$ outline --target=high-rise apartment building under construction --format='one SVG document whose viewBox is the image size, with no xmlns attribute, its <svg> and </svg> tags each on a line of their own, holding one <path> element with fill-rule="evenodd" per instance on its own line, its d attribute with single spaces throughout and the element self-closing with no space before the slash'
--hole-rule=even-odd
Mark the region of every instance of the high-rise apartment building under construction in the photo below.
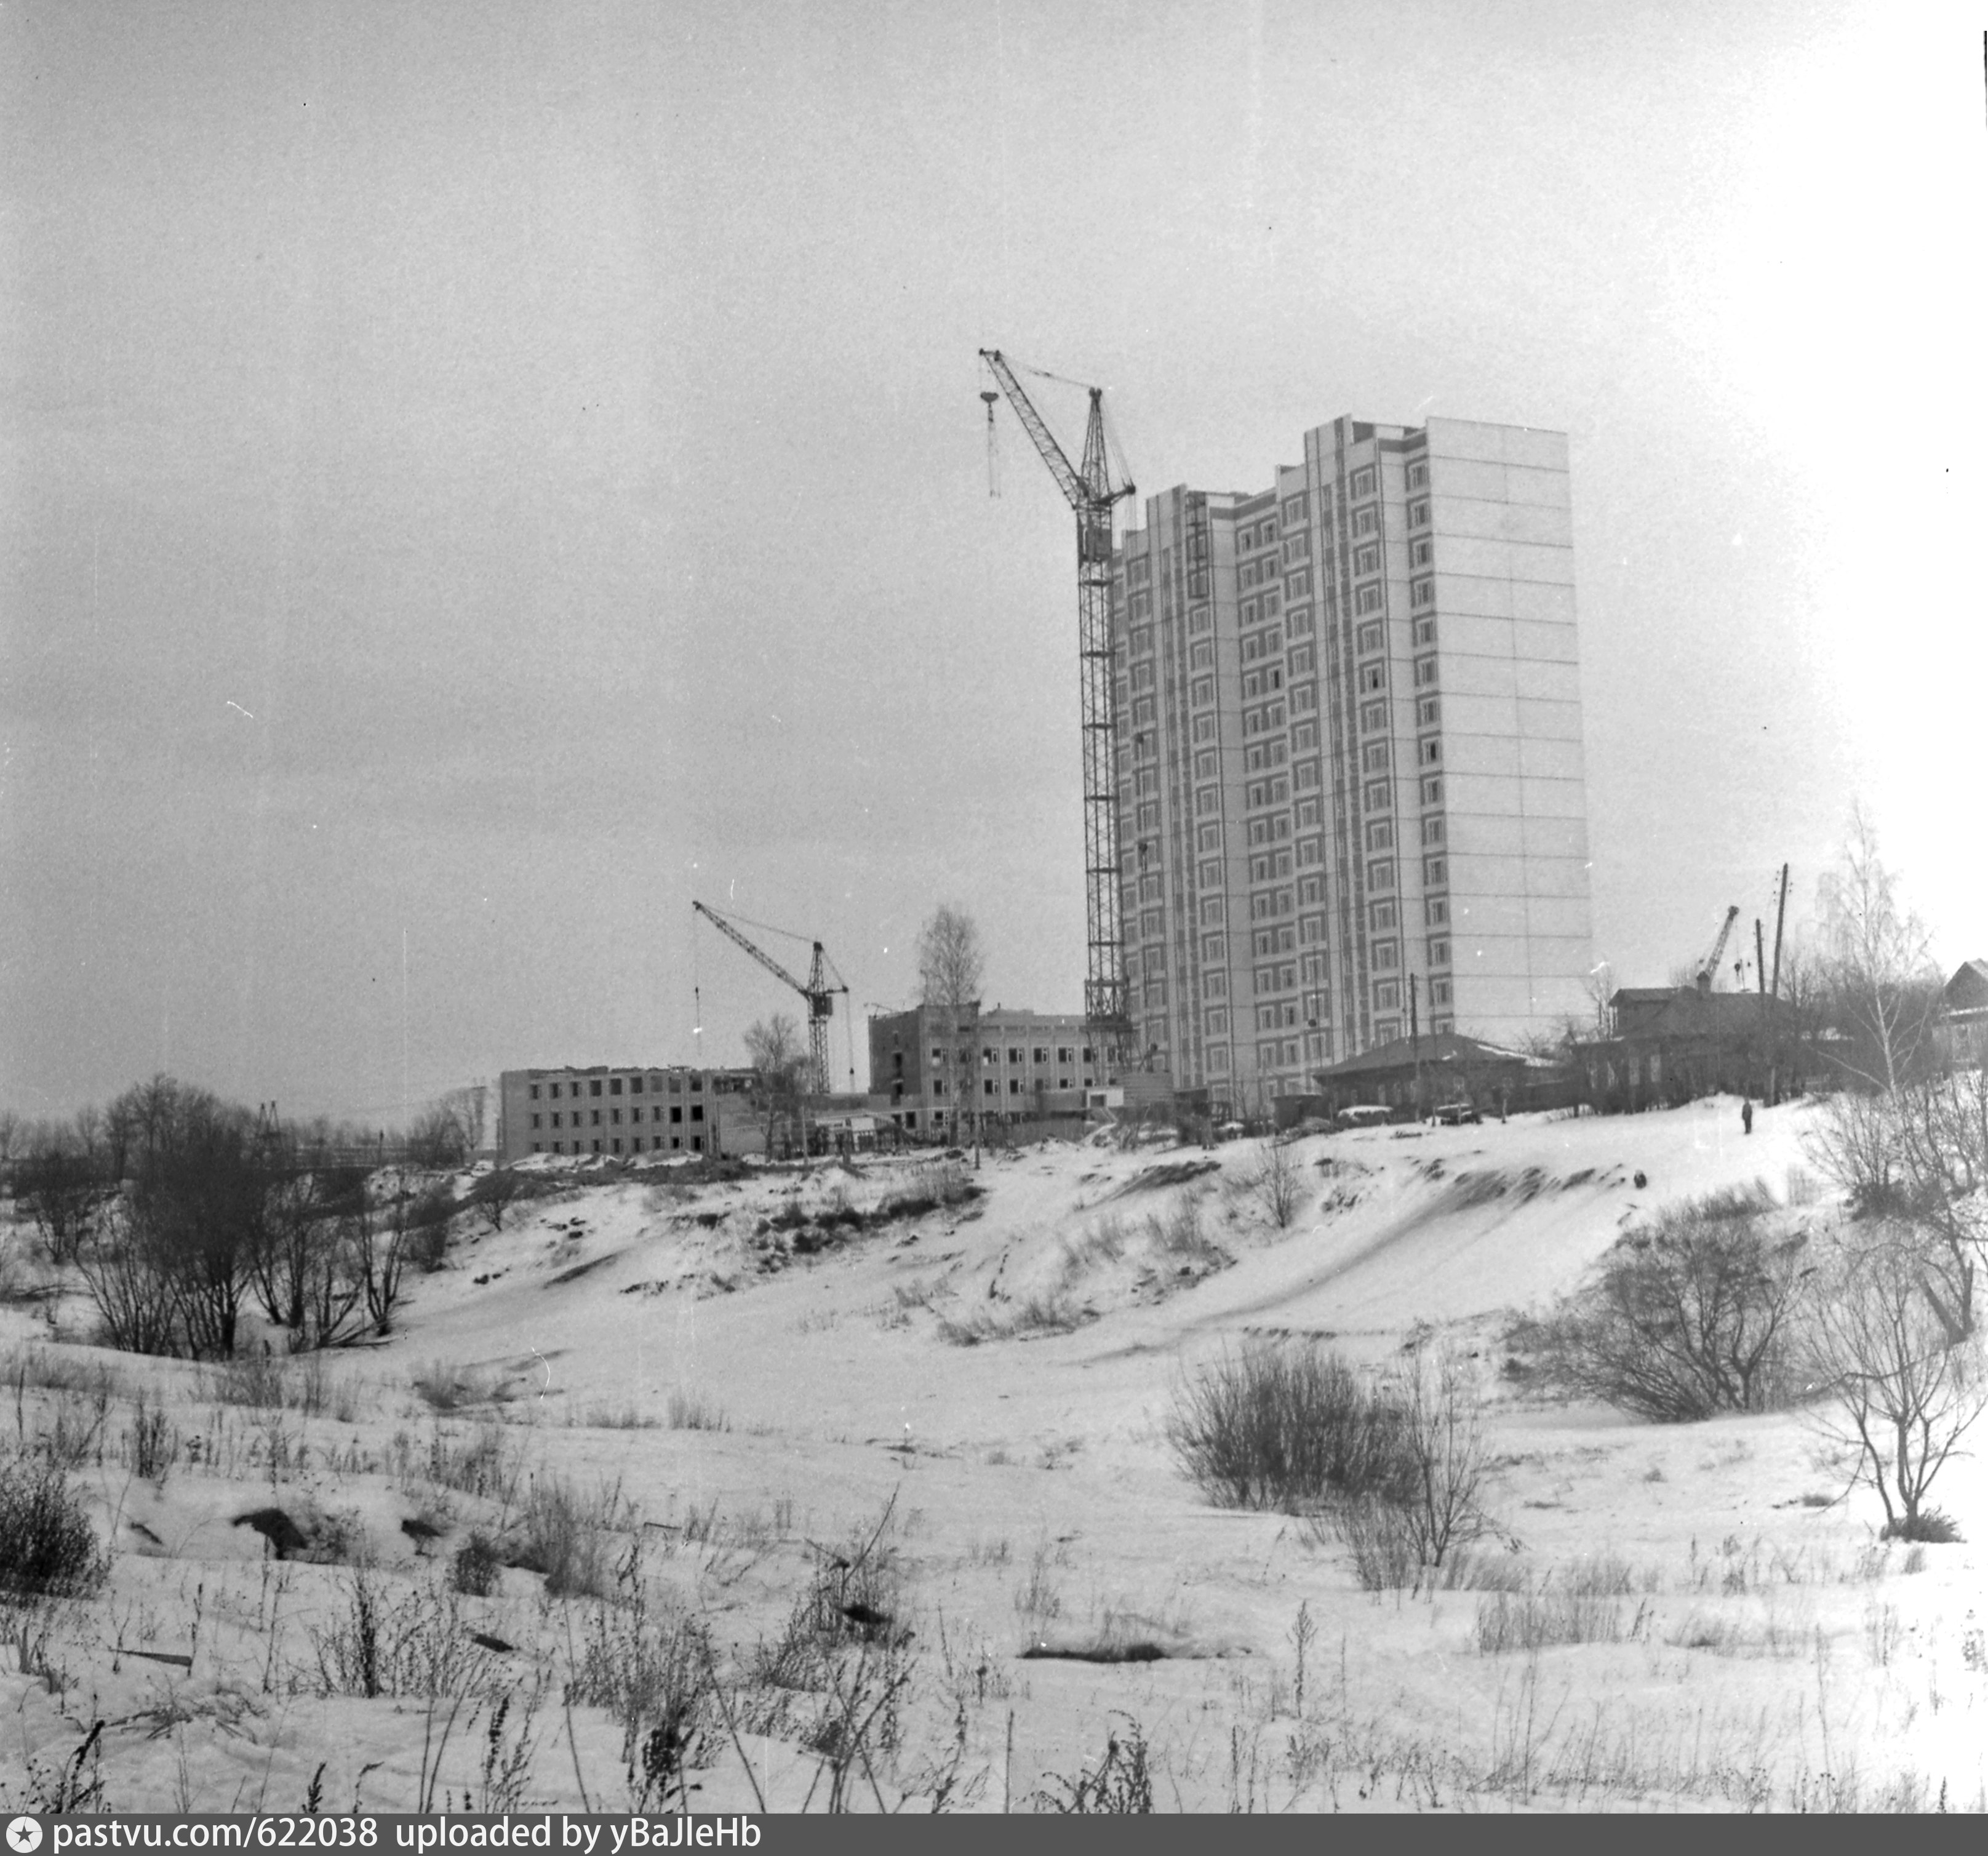
<svg viewBox="0 0 1988 1856">
<path fill-rule="evenodd" d="M 1341 419 L 1307 434 L 1303 465 L 1280 468 L 1274 487 L 1253 495 L 1175 489 L 1145 501 L 1145 526 L 1125 534 L 1114 551 L 1113 618 L 1122 898 L 1129 1006 L 1138 1048 L 1182 1087 L 1206 1084 L 1217 1099 L 1302 1092 L 1319 1067 L 1420 1030 L 1456 1030 L 1509 1046 L 1584 1009 L 1591 939 L 1567 446 L 1564 434 L 1449 418 L 1405 428 Z"/>
</svg>

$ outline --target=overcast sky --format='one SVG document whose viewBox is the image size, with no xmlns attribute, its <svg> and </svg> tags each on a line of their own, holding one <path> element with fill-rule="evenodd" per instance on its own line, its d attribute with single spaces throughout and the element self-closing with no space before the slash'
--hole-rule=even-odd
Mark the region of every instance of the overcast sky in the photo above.
<svg viewBox="0 0 1988 1856">
<path fill-rule="evenodd" d="M 909 998 L 918 921 L 952 899 L 984 930 L 990 1002 L 1077 1009 L 1084 969 L 1073 526 L 1052 482 L 1002 409 L 1001 498 L 990 499 L 978 347 L 1098 383 L 1141 488 L 1259 489 L 1329 418 L 1485 418 L 1570 434 L 1597 958 L 1645 984 L 1704 952 L 1731 901 L 1750 929 L 1785 860 L 1803 916 L 1860 793 L 1946 963 L 1988 952 L 1983 798 L 1983 53 L 1978 17 L 1875 0 L 1219 5 L 576 4 L 574 0 L 159 6 L 61 0 L 0 18 L 5 550 L 0 570 L 0 1108 L 63 1114 L 161 1069 L 241 1099 L 388 1123 L 442 1090 L 524 1063 L 691 1060 L 730 1062 L 751 1019 L 800 1002 L 691 916 L 691 898 L 823 938 L 861 1009 Z M 1042 407 L 1076 449 L 1082 397 L 1045 387 Z"/>
</svg>

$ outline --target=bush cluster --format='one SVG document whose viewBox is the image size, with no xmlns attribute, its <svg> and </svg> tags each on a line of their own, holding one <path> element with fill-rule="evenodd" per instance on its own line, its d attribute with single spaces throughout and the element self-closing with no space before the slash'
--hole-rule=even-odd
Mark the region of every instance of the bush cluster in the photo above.
<svg viewBox="0 0 1988 1856">
<path fill-rule="evenodd" d="M 1798 1388 L 1800 1319 L 1811 1273 L 1804 1238 L 1776 1232 L 1772 1198 L 1758 1184 L 1682 1203 L 1621 1239 L 1606 1256 L 1595 1280 L 1537 1321 L 1521 1325 L 1513 1338 L 1537 1354 L 1543 1378 L 1564 1389 L 1659 1422 L 1694 1422 L 1725 1411 L 1756 1411 L 1787 1401 Z"/>
<path fill-rule="evenodd" d="M 1226 1506 L 1298 1510 L 1369 1494 L 1405 1495 L 1413 1470 L 1402 1449 L 1405 1415 L 1398 1401 L 1366 1383 L 1343 1359 L 1319 1345 L 1256 1347 L 1220 1357 L 1179 1388 L 1168 1424 L 1168 1438 L 1189 1476 L 1214 1500 Z"/>
<path fill-rule="evenodd" d="M 59 1466 L 52 1460 L 18 1455 L 0 1466 L 0 1587 L 29 1596 L 66 1597 L 85 1594 L 102 1584 L 109 1564 L 79 1495 Z"/>
</svg>

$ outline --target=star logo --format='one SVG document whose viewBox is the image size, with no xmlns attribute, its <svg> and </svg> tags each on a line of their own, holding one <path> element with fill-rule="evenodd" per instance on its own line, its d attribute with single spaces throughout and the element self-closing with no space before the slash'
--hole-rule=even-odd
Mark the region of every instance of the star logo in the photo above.
<svg viewBox="0 0 1988 1856">
<path fill-rule="evenodd" d="M 40 1848 L 43 1839 L 42 1827 L 36 1818 L 25 1815 L 16 1817 L 11 1821 L 6 1834 L 7 1849 L 18 1856 L 30 1856 Z"/>
</svg>

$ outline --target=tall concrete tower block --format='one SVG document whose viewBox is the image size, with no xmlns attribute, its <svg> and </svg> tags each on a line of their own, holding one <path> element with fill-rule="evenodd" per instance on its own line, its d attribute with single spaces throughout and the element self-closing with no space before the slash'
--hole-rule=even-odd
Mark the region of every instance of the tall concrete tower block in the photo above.
<svg viewBox="0 0 1988 1856">
<path fill-rule="evenodd" d="M 1567 446 L 1564 434 L 1445 418 L 1412 428 L 1341 419 L 1306 434 L 1303 461 L 1253 494 L 1173 489 L 1146 501 L 1144 526 L 1123 537 L 1114 561 L 1113 631 L 1127 989 L 1140 1046 L 1176 1079 L 1236 1101 L 1304 1090 L 1318 1067 L 1420 1029 L 1459 1031 L 1509 1046 L 1584 1012 L 1591 951 L 1584 763 Z"/>
</svg>

